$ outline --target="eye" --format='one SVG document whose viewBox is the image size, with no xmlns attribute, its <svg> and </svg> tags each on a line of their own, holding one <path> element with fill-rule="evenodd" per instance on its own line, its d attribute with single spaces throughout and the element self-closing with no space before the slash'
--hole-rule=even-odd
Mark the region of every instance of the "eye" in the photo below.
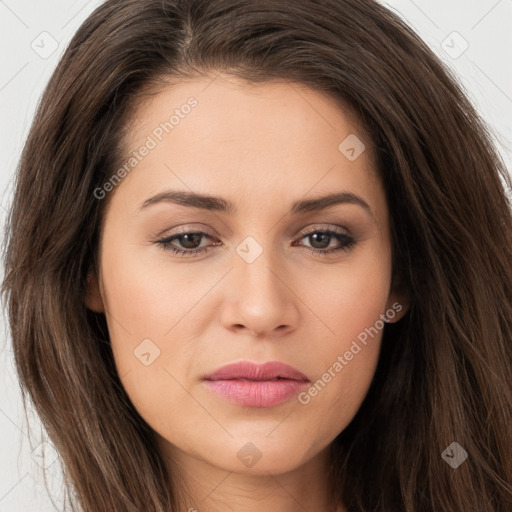
<svg viewBox="0 0 512 512">
<path fill-rule="evenodd" d="M 326 255 L 341 251 L 347 251 L 356 245 L 357 242 L 355 238 L 343 232 L 339 232 L 334 230 L 325 230 L 315 229 L 303 235 L 301 239 L 308 239 L 312 244 L 311 251 L 315 254 Z M 329 248 L 333 239 L 338 241 L 339 246 Z"/>
<path fill-rule="evenodd" d="M 326 255 L 341 251 L 348 251 L 358 242 L 351 236 L 343 232 L 339 232 L 334 230 L 324 230 L 316 229 L 302 235 L 299 240 L 308 239 L 313 246 L 304 246 L 315 254 Z M 219 242 L 212 245 L 201 246 L 201 243 L 204 238 L 214 239 L 209 233 L 201 231 L 191 231 L 177 234 L 154 241 L 165 250 L 170 251 L 174 254 L 186 256 L 190 256 L 210 250 L 213 246 L 222 244 Z M 329 248 L 333 240 L 338 242 L 339 246 Z M 182 247 L 177 247 L 175 243 L 179 243 Z"/>
<path fill-rule="evenodd" d="M 208 233 L 200 231 L 193 231 L 189 232 L 185 232 L 158 240 L 155 242 L 165 250 L 169 250 L 174 254 L 189 256 L 199 253 L 205 252 L 211 248 L 211 245 L 204 247 L 198 246 L 203 238 L 212 238 Z M 179 241 L 183 248 L 176 247 L 173 243 L 175 241 Z"/>
</svg>

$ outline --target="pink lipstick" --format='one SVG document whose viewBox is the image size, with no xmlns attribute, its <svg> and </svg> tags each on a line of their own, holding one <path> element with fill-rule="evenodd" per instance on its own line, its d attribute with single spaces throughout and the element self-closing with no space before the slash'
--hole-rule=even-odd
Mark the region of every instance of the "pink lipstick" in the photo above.
<svg viewBox="0 0 512 512">
<path fill-rule="evenodd" d="M 211 374 L 204 377 L 203 381 L 208 389 L 234 403 L 249 407 L 270 407 L 278 405 L 297 395 L 310 381 L 304 374 L 289 365 L 275 361 L 262 364 L 256 364 L 248 361 L 244 361 L 223 366 Z"/>
</svg>

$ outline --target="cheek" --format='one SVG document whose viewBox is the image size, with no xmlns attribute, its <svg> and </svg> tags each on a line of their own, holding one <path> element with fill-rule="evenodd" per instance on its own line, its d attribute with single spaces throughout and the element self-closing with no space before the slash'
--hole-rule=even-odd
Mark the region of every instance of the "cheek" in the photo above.
<svg viewBox="0 0 512 512">
<path fill-rule="evenodd" d="M 103 261 L 103 289 L 108 315 L 108 326 L 116 368 L 122 384 L 132 403 L 142 417 L 153 427 L 161 427 L 165 432 L 168 418 L 180 415 L 184 408 L 194 404 L 189 394 L 180 383 L 186 384 L 186 375 L 194 359 L 192 340 L 198 337 L 194 334 L 203 327 L 198 322 L 196 305 L 201 297 L 212 287 L 213 283 L 193 281 L 190 277 L 164 264 L 149 264 L 135 252 L 126 252 L 116 257 L 113 250 Z M 200 323 L 207 318 L 201 316 Z"/>
<path fill-rule="evenodd" d="M 341 431 L 355 415 L 366 395 L 374 375 L 378 360 L 384 325 L 381 315 L 386 311 L 391 277 L 389 256 L 385 251 L 378 253 L 379 257 L 374 257 L 349 268 L 341 268 L 327 280 L 316 281 L 319 286 L 314 288 L 315 300 L 310 297 L 311 309 L 315 308 L 321 321 L 316 321 L 310 350 L 317 362 L 315 380 L 302 396 L 301 402 L 311 415 L 319 414 L 323 420 L 320 429 L 326 429 L 325 434 Z"/>
<path fill-rule="evenodd" d="M 391 260 L 388 247 L 380 247 L 370 251 L 362 251 L 348 263 L 339 265 L 323 271 L 326 275 L 316 275 L 314 280 L 308 279 L 309 285 L 304 284 L 304 296 L 324 324 L 317 322 L 319 328 L 323 328 L 324 337 L 333 348 L 357 337 L 364 329 L 372 326 L 385 311 L 390 289 L 391 279 Z"/>
<path fill-rule="evenodd" d="M 148 258 L 146 253 L 153 253 L 152 249 L 144 248 L 140 250 L 126 251 L 116 259 L 112 251 L 112 257 L 106 257 L 103 262 L 104 268 L 103 288 L 108 310 L 110 314 L 113 331 L 125 337 L 128 331 L 135 337 L 150 337 L 161 338 L 167 335 L 181 319 L 185 317 L 194 305 L 198 303 L 213 285 L 217 277 L 210 272 L 199 279 L 197 272 L 186 270 L 184 266 L 168 264 L 164 258 Z"/>
<path fill-rule="evenodd" d="M 116 368 L 130 398 L 139 411 L 154 414 L 160 410 L 165 396 L 174 398 L 166 402 L 165 409 L 172 409 L 176 404 L 188 402 L 190 398 L 179 383 L 186 383 L 187 376 L 197 360 L 198 347 L 197 340 L 204 338 L 204 333 L 218 309 L 211 304 L 216 295 L 210 293 L 219 278 L 219 272 L 185 270 L 186 265 L 172 265 L 163 258 L 151 261 L 147 259 L 148 248 L 138 251 L 125 249 L 121 255 L 106 249 L 103 261 L 103 292 L 108 313 L 108 326 Z"/>
<path fill-rule="evenodd" d="M 317 431 L 316 438 L 321 439 L 332 439 L 347 426 L 357 413 L 368 391 L 375 373 L 378 361 L 384 324 L 379 318 L 382 311 L 379 306 L 380 301 L 376 301 L 372 309 L 363 306 L 352 307 L 351 311 L 342 313 L 338 321 L 334 326 L 335 334 L 322 344 L 318 344 L 311 353 L 315 360 L 316 373 L 309 387 L 297 397 L 304 410 L 303 415 L 304 421 L 313 423 Z M 319 422 L 313 418 L 320 418 Z"/>
</svg>

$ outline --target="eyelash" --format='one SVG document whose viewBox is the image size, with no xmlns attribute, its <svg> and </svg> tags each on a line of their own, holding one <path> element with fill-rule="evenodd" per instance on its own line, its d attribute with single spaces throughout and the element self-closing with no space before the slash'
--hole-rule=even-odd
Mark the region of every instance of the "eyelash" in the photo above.
<svg viewBox="0 0 512 512">
<path fill-rule="evenodd" d="M 317 229 L 304 234 L 303 234 L 300 240 L 309 236 L 320 233 L 326 235 L 333 236 L 339 240 L 343 245 L 340 247 L 332 249 L 323 249 L 307 248 L 314 254 L 325 256 L 341 251 L 348 251 L 356 245 L 357 241 L 351 236 L 331 230 L 321 230 Z M 171 246 L 171 242 L 186 235 L 202 235 L 210 238 L 214 238 L 209 233 L 198 231 L 191 231 L 187 232 L 183 232 L 172 236 L 154 241 L 165 250 L 171 251 L 174 254 L 183 255 L 186 257 L 191 256 L 208 251 L 212 246 L 194 249 L 181 249 Z"/>
</svg>

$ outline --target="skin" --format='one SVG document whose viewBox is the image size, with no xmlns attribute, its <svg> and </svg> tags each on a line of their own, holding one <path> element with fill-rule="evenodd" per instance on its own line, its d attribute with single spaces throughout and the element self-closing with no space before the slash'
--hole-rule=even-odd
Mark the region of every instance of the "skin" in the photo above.
<svg viewBox="0 0 512 512">
<path fill-rule="evenodd" d="M 278 406 L 255 409 L 234 404 L 204 388 L 201 377 L 228 363 L 245 360 L 256 362 L 282 361 L 302 371 L 314 384 L 350 347 L 359 334 L 371 326 L 397 301 L 403 308 L 391 321 L 398 321 L 408 309 L 405 297 L 392 287 L 390 227 L 384 191 L 365 135 L 344 109 L 320 93 L 299 84 L 283 82 L 249 84 L 225 75 L 203 77 L 167 87 L 141 104 L 130 122 L 125 144 L 128 158 L 176 108 L 193 96 L 199 102 L 110 193 L 100 244 L 99 277 L 92 276 L 86 302 L 92 310 L 105 312 L 117 369 L 126 392 L 144 420 L 155 430 L 162 453 L 178 467 L 183 486 L 182 510 L 296 512 L 298 503 L 308 511 L 327 511 L 327 459 L 329 443 L 352 421 L 368 390 L 377 365 L 382 330 L 363 347 L 307 405 L 294 398 Z M 169 189 L 219 196 L 234 203 L 237 213 L 210 211 L 163 201 L 139 210 L 145 200 Z M 292 202 L 342 191 L 354 193 L 368 203 L 372 214 L 358 204 L 342 203 L 323 210 L 291 215 Z M 175 234 L 179 228 L 212 233 L 191 242 L 176 237 L 170 245 L 185 250 L 210 246 L 206 252 L 190 256 L 174 254 L 154 241 Z M 327 255 L 313 254 L 312 249 L 340 248 L 345 243 L 334 236 L 316 239 L 304 233 L 321 233 L 329 228 L 353 237 L 356 245 Z M 351 133 L 366 144 L 366 150 L 352 162 L 337 147 Z M 250 264 L 235 249 L 250 235 L 263 252 Z M 250 441 L 262 456 L 251 468 L 244 464 L 236 454 Z M 133 354 L 144 339 L 151 339 L 149 360 L 159 354 L 147 367 Z"/>
</svg>

